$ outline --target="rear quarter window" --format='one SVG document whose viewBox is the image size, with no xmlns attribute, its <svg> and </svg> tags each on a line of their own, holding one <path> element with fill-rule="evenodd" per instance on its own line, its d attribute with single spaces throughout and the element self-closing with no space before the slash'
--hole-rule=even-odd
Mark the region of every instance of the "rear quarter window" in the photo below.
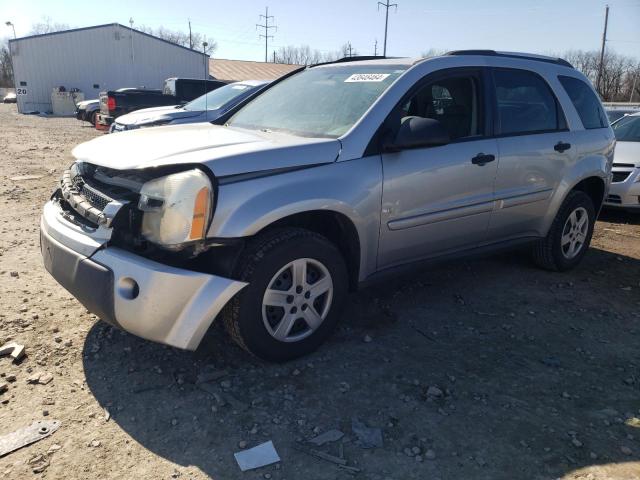
<svg viewBox="0 0 640 480">
<path fill-rule="evenodd" d="M 570 98 L 582 122 L 585 129 L 589 129 L 604 128 L 608 126 L 609 122 L 600 102 L 593 90 L 583 81 L 577 78 L 564 76 L 557 77 Z"/>
</svg>

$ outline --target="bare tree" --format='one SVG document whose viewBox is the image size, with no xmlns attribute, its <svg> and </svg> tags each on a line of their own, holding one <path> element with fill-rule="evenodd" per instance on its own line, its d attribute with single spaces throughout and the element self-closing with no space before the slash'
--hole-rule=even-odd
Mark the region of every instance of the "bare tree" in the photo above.
<svg viewBox="0 0 640 480">
<path fill-rule="evenodd" d="M 11 58 L 8 45 L 8 37 L 0 40 L 0 87 L 14 87 L 13 74 L 13 70 Z"/>
<path fill-rule="evenodd" d="M 217 48 L 217 42 L 213 39 L 209 38 L 204 34 L 193 32 L 190 39 L 189 33 L 180 31 L 171 30 L 161 26 L 155 29 L 151 27 L 143 26 L 139 26 L 138 30 L 168 41 L 175 44 L 189 48 L 191 44 L 195 50 L 202 51 L 202 46 L 204 42 L 209 43 L 205 50 L 206 55 L 214 53 Z"/>
<path fill-rule="evenodd" d="M 51 17 L 47 16 L 43 16 L 40 22 L 32 24 L 30 32 L 30 36 L 31 35 L 45 34 L 60 31 L 67 30 L 70 28 L 68 24 L 64 23 L 58 23 L 52 21 Z"/>
<path fill-rule="evenodd" d="M 431 49 L 421 52 L 421 57 L 424 58 L 429 58 L 433 57 L 440 56 L 446 53 L 448 50 L 432 48 L 429 48 Z"/>
<path fill-rule="evenodd" d="M 636 89 L 640 88 L 637 78 L 640 68 L 640 61 L 636 58 L 620 55 L 612 50 L 606 50 L 603 60 L 602 73 L 599 85 L 597 81 L 599 66 L 599 51 L 590 51 L 572 50 L 558 56 L 566 59 L 578 70 L 588 77 L 596 88 L 603 101 L 629 101 L 634 82 L 636 78 Z M 640 89 L 635 92 L 640 98 Z"/>
<path fill-rule="evenodd" d="M 305 65 L 312 65 L 335 60 L 343 56 L 340 52 L 326 52 L 324 53 L 307 45 L 296 46 L 290 45 L 289 46 L 281 47 L 275 54 L 274 62 L 277 63 Z"/>
</svg>

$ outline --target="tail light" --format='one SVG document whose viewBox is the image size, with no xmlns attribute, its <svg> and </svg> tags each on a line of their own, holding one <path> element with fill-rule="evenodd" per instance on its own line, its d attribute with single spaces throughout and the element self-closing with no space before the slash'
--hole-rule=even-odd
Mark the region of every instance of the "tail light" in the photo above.
<svg viewBox="0 0 640 480">
<path fill-rule="evenodd" d="M 108 110 L 115 110 L 116 108 L 116 101 L 114 97 L 109 96 L 107 100 L 107 104 Z"/>
</svg>

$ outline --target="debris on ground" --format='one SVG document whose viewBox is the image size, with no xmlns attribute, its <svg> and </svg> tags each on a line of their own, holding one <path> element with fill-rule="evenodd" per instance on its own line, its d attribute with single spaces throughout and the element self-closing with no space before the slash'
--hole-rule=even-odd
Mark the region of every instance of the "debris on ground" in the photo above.
<svg viewBox="0 0 640 480">
<path fill-rule="evenodd" d="M 22 345 L 15 342 L 9 342 L 0 347 L 0 356 L 10 355 L 13 359 L 13 362 L 16 363 L 20 361 L 24 355 L 25 347 Z"/>
<path fill-rule="evenodd" d="M 251 470 L 275 463 L 280 462 L 280 457 L 276 451 L 272 441 L 268 441 L 249 449 L 234 453 L 234 456 L 242 472 L 243 471 Z"/>
<path fill-rule="evenodd" d="M 196 382 L 197 384 L 213 382 L 225 377 L 230 373 L 226 370 L 221 370 L 216 368 L 208 365 L 201 369 L 197 376 Z"/>
<path fill-rule="evenodd" d="M 362 448 L 366 449 L 383 447 L 383 437 L 381 428 L 372 427 L 368 427 L 361 421 L 357 418 L 352 418 L 352 430 L 357 438 L 357 444 Z"/>
<path fill-rule="evenodd" d="M 20 429 L 8 434 L 0 436 L 0 457 L 12 452 L 27 445 L 34 443 L 47 437 L 54 433 L 60 427 L 61 422 L 55 420 L 38 421 L 27 427 Z"/>
<path fill-rule="evenodd" d="M 43 372 L 36 372 L 27 378 L 27 384 L 40 384 L 45 385 L 49 383 L 53 380 L 53 376 L 51 374 Z"/>
<path fill-rule="evenodd" d="M 359 473 L 361 470 L 358 468 L 347 465 L 347 461 L 343 458 L 332 455 L 319 450 L 310 448 L 306 448 L 299 446 L 295 446 L 294 449 L 316 458 L 321 459 L 334 464 L 340 468 L 350 473 Z"/>
<path fill-rule="evenodd" d="M 309 442 L 310 443 L 317 446 L 322 446 L 322 445 L 340 440 L 345 434 L 341 431 L 336 429 L 332 429 L 325 432 L 310 439 Z"/>
<path fill-rule="evenodd" d="M 27 463 L 31 468 L 34 473 L 42 473 L 49 466 L 50 462 L 48 456 L 45 454 L 38 454 L 30 459 Z"/>
<path fill-rule="evenodd" d="M 44 177 L 44 175 L 18 175 L 20 176 L 16 176 L 10 177 L 10 180 L 15 181 L 20 181 L 35 180 L 40 179 Z"/>
</svg>

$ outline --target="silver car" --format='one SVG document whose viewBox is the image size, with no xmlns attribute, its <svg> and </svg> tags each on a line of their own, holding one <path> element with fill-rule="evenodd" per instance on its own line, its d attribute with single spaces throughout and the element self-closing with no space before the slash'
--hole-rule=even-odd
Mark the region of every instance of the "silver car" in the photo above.
<svg viewBox="0 0 640 480">
<path fill-rule="evenodd" d="M 612 126 L 617 142 L 615 157 L 612 170 L 613 177 L 608 196 L 605 201 L 606 207 L 623 208 L 633 212 L 640 212 L 640 112 L 625 116 L 616 121 Z"/>
<path fill-rule="evenodd" d="M 615 139 L 598 97 L 587 79 L 562 59 L 491 51 L 460 51 L 429 59 L 389 59 L 339 62 L 307 68 L 273 85 L 234 114 L 217 122 L 151 128 L 97 138 L 74 148 L 75 163 L 63 175 L 56 193 L 44 208 L 41 224 L 41 247 L 46 269 L 90 310 L 104 320 L 141 337 L 185 349 L 196 349 L 215 318 L 221 320 L 237 344 L 261 358 L 280 362 L 309 353 L 323 342 L 337 323 L 348 292 L 392 274 L 441 259 L 529 243 L 534 261 L 543 268 L 562 271 L 575 267 L 587 252 L 596 218 L 609 187 Z"/>
<path fill-rule="evenodd" d="M 119 117 L 115 120 L 110 129 L 112 133 L 144 127 L 151 127 L 165 125 L 171 125 L 202 122 L 215 120 L 238 104 L 259 91 L 270 82 L 258 80 L 246 80 L 248 81 L 237 82 L 218 88 L 184 105 L 178 105 L 147 108 L 135 111 Z"/>
</svg>

